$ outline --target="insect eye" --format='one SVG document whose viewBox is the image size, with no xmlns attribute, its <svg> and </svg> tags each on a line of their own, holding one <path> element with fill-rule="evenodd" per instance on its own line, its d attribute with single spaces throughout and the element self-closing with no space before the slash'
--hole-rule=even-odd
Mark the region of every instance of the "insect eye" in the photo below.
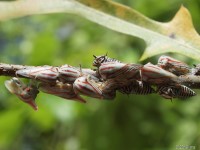
<svg viewBox="0 0 200 150">
<path fill-rule="evenodd" d="M 105 56 L 103 56 L 99 58 L 99 62 L 102 63 L 105 61 Z"/>
</svg>

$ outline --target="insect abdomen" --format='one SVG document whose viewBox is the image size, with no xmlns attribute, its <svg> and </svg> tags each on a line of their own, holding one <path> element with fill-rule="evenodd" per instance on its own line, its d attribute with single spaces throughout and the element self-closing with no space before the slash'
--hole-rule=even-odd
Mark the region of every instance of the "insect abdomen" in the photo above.
<svg viewBox="0 0 200 150">
<path fill-rule="evenodd" d="M 182 85 L 178 92 L 179 93 L 177 93 L 180 98 L 187 98 L 193 96 L 197 95 L 196 94 L 194 91 L 186 86 Z"/>
<path fill-rule="evenodd" d="M 167 99 L 178 98 L 183 99 L 194 96 L 197 94 L 191 89 L 186 86 L 182 85 L 176 86 L 164 86 L 166 85 L 158 87 L 158 93 L 162 96 Z"/>
<path fill-rule="evenodd" d="M 140 80 L 139 82 L 138 82 L 135 84 L 131 84 L 127 86 L 120 88 L 119 91 L 124 94 L 132 94 L 145 95 L 153 93 L 155 93 L 155 91 L 149 84 L 141 82 Z"/>
</svg>

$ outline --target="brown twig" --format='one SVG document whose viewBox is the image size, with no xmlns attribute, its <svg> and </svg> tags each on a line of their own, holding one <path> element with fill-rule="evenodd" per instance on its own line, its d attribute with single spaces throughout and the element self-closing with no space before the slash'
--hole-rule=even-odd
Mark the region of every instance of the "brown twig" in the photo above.
<svg viewBox="0 0 200 150">
<path fill-rule="evenodd" d="M 0 76 L 7 76 L 14 77 L 27 78 L 29 77 L 20 76 L 22 75 L 16 75 L 16 71 L 26 69 L 35 68 L 39 66 L 34 66 L 18 65 L 12 64 L 0 63 Z M 178 76 L 176 81 L 175 82 L 179 84 L 182 84 L 194 89 L 200 89 L 200 76 L 193 75 L 191 74 L 187 74 L 189 75 L 184 75 Z M 87 72 L 91 71 L 92 73 L 93 71 L 94 70 L 87 68 L 82 68 L 82 70 L 87 70 Z M 42 65 L 41 67 L 43 67 Z"/>
<path fill-rule="evenodd" d="M 16 77 L 16 71 L 18 70 L 30 68 L 34 67 L 32 66 L 28 66 L 20 65 L 16 65 L 10 64 L 0 63 L 0 76 L 7 76 Z"/>
</svg>

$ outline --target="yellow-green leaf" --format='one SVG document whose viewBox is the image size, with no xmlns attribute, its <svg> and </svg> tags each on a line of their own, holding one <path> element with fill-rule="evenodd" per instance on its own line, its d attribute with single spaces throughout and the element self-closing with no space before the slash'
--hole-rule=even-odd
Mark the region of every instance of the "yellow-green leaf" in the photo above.
<svg viewBox="0 0 200 150">
<path fill-rule="evenodd" d="M 18 0 L 20 1 L 8 2 L 0 2 L 0 21 L 9 19 L 19 17 L 36 14 L 55 13 L 64 13 L 64 12 L 76 14 L 84 17 L 89 20 L 113 30 L 126 34 L 138 37 L 142 39 L 147 43 L 147 47 L 144 53 L 141 58 L 141 61 L 149 57 L 159 54 L 170 52 L 182 54 L 191 58 L 198 60 L 200 59 L 200 36 L 195 30 L 193 26 L 191 16 L 189 12 L 186 8 L 182 6 L 175 16 L 171 21 L 167 23 L 163 23 L 155 21 L 146 17 L 138 12 L 126 6 L 107 0 L 41 0 Z"/>
</svg>

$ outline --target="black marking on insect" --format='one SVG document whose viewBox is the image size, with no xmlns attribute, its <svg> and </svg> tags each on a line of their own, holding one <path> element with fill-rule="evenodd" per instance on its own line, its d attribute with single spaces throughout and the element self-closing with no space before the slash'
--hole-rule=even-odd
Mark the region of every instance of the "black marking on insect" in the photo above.
<svg viewBox="0 0 200 150">
<path fill-rule="evenodd" d="M 155 93 L 155 91 L 148 83 L 140 81 L 135 81 L 137 82 L 134 82 L 130 84 L 127 86 L 122 87 L 119 89 L 119 93 L 120 92 L 124 94 L 132 94 L 145 95 L 153 93 Z"/>
<path fill-rule="evenodd" d="M 175 85 L 169 86 L 162 85 L 164 86 L 159 86 L 157 90 L 159 94 L 163 97 L 167 99 L 178 98 L 183 99 L 191 97 L 196 95 L 196 93 L 191 89 L 184 85 L 180 85 L 176 86 Z"/>
<path fill-rule="evenodd" d="M 93 55 L 94 59 L 93 64 L 93 66 L 98 67 L 103 63 L 108 62 L 120 62 L 120 61 L 113 58 L 107 57 L 107 53 L 106 55 L 97 56 Z"/>
</svg>

